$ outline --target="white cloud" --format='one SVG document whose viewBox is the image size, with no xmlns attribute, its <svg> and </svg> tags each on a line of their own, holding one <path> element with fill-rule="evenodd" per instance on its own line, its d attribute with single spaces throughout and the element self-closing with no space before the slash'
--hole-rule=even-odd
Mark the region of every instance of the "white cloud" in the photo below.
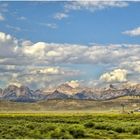
<svg viewBox="0 0 140 140">
<path fill-rule="evenodd" d="M 125 61 L 121 63 L 120 62 L 120 67 L 123 67 L 129 69 L 132 73 L 132 71 L 136 73 L 140 73 L 140 60 L 136 60 L 134 61 L 130 62 L 132 61 Z"/>
<path fill-rule="evenodd" d="M 68 69 L 59 67 L 47 67 L 29 66 L 25 66 L 27 67 L 23 67 L 21 71 L 13 71 L 3 72 L 3 76 L 7 77 L 8 78 L 7 82 L 10 83 L 18 83 L 29 86 L 30 87 L 37 89 L 37 88 L 46 87 L 55 84 L 55 85 L 61 83 L 59 82 L 63 82 L 69 77 L 74 77 L 81 74 L 79 71 L 75 70 Z M 1 72 L 1 68 L 0 70 Z M 16 68 L 17 70 L 17 67 Z"/>
<path fill-rule="evenodd" d="M 16 32 L 18 32 L 22 30 L 20 29 L 22 28 L 9 25 L 6 25 L 7 28 L 11 29 Z"/>
<path fill-rule="evenodd" d="M 116 0 L 110 0 L 106 1 L 102 0 L 83 0 L 79 1 L 81 0 L 78 0 L 74 1 L 70 1 L 65 3 L 64 6 L 64 12 L 59 12 L 54 15 L 54 18 L 60 20 L 64 18 L 67 18 L 69 16 L 68 13 L 69 12 L 73 10 L 87 10 L 93 12 L 98 10 L 102 10 L 104 9 L 116 7 L 121 8 L 126 7 L 130 4 L 126 1 Z"/>
<path fill-rule="evenodd" d="M 127 70 L 123 69 L 116 69 L 110 72 L 104 73 L 105 74 L 101 75 L 100 80 L 102 80 L 108 82 L 122 82 L 127 81 L 127 72 L 128 74 Z"/>
<path fill-rule="evenodd" d="M 117 66 L 123 63 L 124 62 L 130 62 L 128 61 L 134 62 L 140 59 L 139 52 L 140 54 L 140 45 L 128 44 L 112 44 L 104 46 L 101 45 L 85 46 L 73 44 L 61 44 L 51 43 L 41 42 L 33 43 L 30 41 L 23 41 L 23 43 L 19 43 L 19 41 L 10 35 L 8 35 L 4 33 L 0 33 L 0 54 L 6 58 L 0 61 L 0 63 L 5 63 L 8 61 L 13 62 L 19 64 L 19 63 L 26 64 L 42 65 L 51 64 L 78 64 L 76 63 L 83 64 L 101 64 L 108 65 Z M 16 60 L 15 58 L 8 60 L 9 56 L 16 56 Z"/>
<path fill-rule="evenodd" d="M 68 17 L 69 16 L 65 13 L 56 13 L 54 16 L 54 18 L 60 20 Z"/>
<path fill-rule="evenodd" d="M 33 57 L 43 58 L 45 53 L 45 48 L 46 44 L 42 42 L 39 42 L 30 46 L 23 46 L 22 49 L 23 53 L 27 55 L 29 58 L 30 56 Z"/>
<path fill-rule="evenodd" d="M 74 88 L 76 88 L 80 86 L 80 84 L 78 80 L 73 80 L 65 82 L 70 86 Z"/>
<path fill-rule="evenodd" d="M 33 74 L 46 74 L 50 75 L 49 74 L 56 75 L 60 74 L 58 75 L 62 74 L 60 75 L 64 74 L 64 70 L 60 69 L 62 68 L 56 67 L 50 67 L 44 68 L 46 67 L 39 68 L 35 67 L 37 68 L 30 69 L 30 73 Z"/>
<path fill-rule="evenodd" d="M 29 81 L 28 83 L 37 85 L 37 80 L 43 85 L 45 85 L 45 79 L 48 79 L 47 82 L 50 83 L 56 82 L 63 81 L 67 78 L 67 81 L 76 76 L 81 75 L 83 71 L 76 70 L 69 65 L 86 64 L 98 66 L 104 66 L 107 71 L 120 68 L 119 70 L 104 74 L 101 79 L 107 79 L 107 81 L 124 81 L 131 78 L 137 80 L 140 74 L 140 44 L 121 44 L 99 45 L 87 46 L 82 45 L 70 44 L 60 44 L 54 43 L 40 42 L 34 43 L 28 40 L 21 42 L 21 40 L 18 40 L 11 35 L 0 32 L 0 72 L 4 75 L 0 75 L 1 79 L 9 79 L 6 81 L 9 81 L 14 73 L 18 73 L 18 77 L 14 79 L 21 82 L 26 80 Z M 124 69 L 132 74 L 125 75 Z M 64 65 L 67 65 L 68 67 L 64 69 Z M 42 78 L 44 79 L 42 82 L 41 82 Z M 36 79 L 34 82 L 33 79 Z M 124 76 L 128 76 L 127 78 Z M 120 75 L 118 76 L 115 75 Z"/>
<path fill-rule="evenodd" d="M 27 20 L 27 18 L 23 16 L 21 16 L 16 19 L 20 20 Z"/>
<path fill-rule="evenodd" d="M 131 30 L 125 31 L 122 33 L 130 36 L 140 36 L 140 27 L 138 27 L 136 28 Z"/>
<path fill-rule="evenodd" d="M 5 13 L 3 12 L 8 12 L 8 3 L 0 3 L 0 12 Z"/>
<path fill-rule="evenodd" d="M 4 21 L 5 19 L 5 18 L 0 12 L 0 21 Z"/>
<path fill-rule="evenodd" d="M 18 43 L 17 39 L 16 39 L 10 35 L 8 34 L 6 34 L 2 32 L 0 32 L 0 53 L 1 59 L 3 57 L 8 58 L 12 57 L 16 55 L 17 41 Z"/>
<path fill-rule="evenodd" d="M 0 3 L 0 21 L 4 21 L 5 19 L 4 13 L 8 11 L 8 7 L 7 9 L 8 5 L 7 3 Z"/>
<path fill-rule="evenodd" d="M 30 46 L 34 44 L 29 40 L 21 40 L 21 46 Z"/>
<path fill-rule="evenodd" d="M 80 1 L 76 0 L 78 1 L 73 1 L 68 3 L 65 5 L 65 9 L 66 11 L 73 10 L 80 10 L 84 9 L 92 11 L 106 9 L 104 8 L 115 7 L 119 7 L 119 8 L 128 6 L 128 2 L 122 1 L 111 0 L 107 1 L 98 0 L 96 1 L 92 1 L 88 0 L 84 1 Z"/>
<path fill-rule="evenodd" d="M 58 26 L 54 23 L 39 23 L 39 25 L 49 27 L 47 28 L 56 29 L 57 27 Z"/>
</svg>

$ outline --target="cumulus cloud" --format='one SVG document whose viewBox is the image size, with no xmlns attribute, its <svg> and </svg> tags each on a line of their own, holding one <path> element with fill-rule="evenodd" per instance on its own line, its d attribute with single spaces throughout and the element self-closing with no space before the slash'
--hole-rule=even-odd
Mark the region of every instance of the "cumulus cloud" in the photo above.
<svg viewBox="0 0 140 140">
<path fill-rule="evenodd" d="M 30 46 L 34 44 L 29 40 L 22 40 L 21 42 L 21 46 Z"/>
<path fill-rule="evenodd" d="M 105 74 L 101 75 L 100 80 L 102 80 L 108 82 L 122 82 L 127 81 L 127 72 L 128 74 L 127 70 L 123 69 L 116 69 L 110 72 L 104 73 Z"/>
<path fill-rule="evenodd" d="M 100 79 L 106 79 L 106 81 L 124 81 L 128 79 L 130 75 L 127 74 L 126 71 L 129 72 L 130 70 L 132 75 L 136 75 L 136 72 L 140 73 L 140 44 L 120 44 L 98 45 L 87 46 L 82 45 L 70 44 L 60 44 L 54 43 L 40 42 L 34 43 L 28 40 L 24 41 L 19 40 L 8 34 L 0 32 L 0 71 L 3 75 L 0 76 L 2 80 L 4 75 L 8 82 L 10 79 L 21 82 L 26 82 L 33 86 L 32 83 L 36 86 L 38 82 L 43 85 L 50 83 L 63 81 L 71 79 L 73 77 L 83 74 L 82 71 L 76 70 L 69 65 L 86 64 L 98 66 L 104 66 L 107 71 L 111 69 L 116 69 L 121 68 L 118 70 L 103 74 Z M 17 74 L 17 77 L 14 75 L 14 79 L 12 78 L 14 74 Z M 66 69 L 63 65 L 67 65 Z M 135 79 L 138 79 L 138 77 L 135 76 Z"/>
<path fill-rule="evenodd" d="M 1 59 L 3 57 L 7 58 L 14 57 L 16 55 L 16 51 L 18 43 L 17 39 L 16 39 L 10 35 L 8 34 L 6 34 L 2 32 L 0 32 L 0 53 Z"/>
<path fill-rule="evenodd" d="M 119 8 L 128 6 L 128 2 L 120 1 L 111 0 L 107 1 L 100 1 L 102 0 L 94 1 L 88 1 L 90 0 L 82 1 L 77 1 L 79 0 L 71 2 L 70 2 L 65 5 L 66 12 L 67 11 L 72 10 L 80 10 L 84 9 L 92 11 L 105 9 L 106 8 L 115 7 L 119 7 Z"/>
<path fill-rule="evenodd" d="M 120 62 L 120 67 L 122 67 L 130 70 L 131 72 L 140 73 L 140 60 L 136 59 L 137 60 L 130 62 L 132 61 L 125 61 L 121 63 Z"/>
<path fill-rule="evenodd" d="M 60 20 L 68 17 L 69 16 L 65 13 L 56 13 L 54 16 L 54 18 Z"/>
<path fill-rule="evenodd" d="M 36 57 L 40 58 L 44 57 L 45 52 L 45 48 L 46 44 L 42 42 L 37 42 L 39 43 L 34 44 L 30 46 L 31 45 L 23 46 L 22 49 L 23 53 L 27 55 L 28 57 L 32 56 L 30 57 Z"/>
<path fill-rule="evenodd" d="M 138 27 L 131 30 L 125 31 L 122 33 L 130 36 L 140 36 L 140 27 Z"/>
<path fill-rule="evenodd" d="M 28 63 L 33 63 L 35 64 L 40 63 L 40 59 L 44 64 L 60 64 L 67 63 L 78 64 L 76 63 L 83 64 L 100 64 L 110 64 L 117 65 L 120 63 L 127 61 L 131 61 L 132 62 L 140 59 L 139 52 L 140 54 L 140 45 L 128 44 L 112 44 L 104 46 L 105 45 L 99 45 L 87 46 L 72 44 L 61 44 L 51 43 L 41 42 L 33 43 L 30 41 L 24 41 L 19 43 L 19 41 L 15 38 L 8 34 L 2 33 L 1 31 L 0 36 L 0 47 L 1 51 L 0 53 L 1 55 L 5 55 L 5 59 L 12 55 L 17 57 L 23 61 L 28 59 Z"/>
<path fill-rule="evenodd" d="M 65 82 L 70 86 L 74 88 L 80 87 L 79 86 L 80 84 L 78 80 L 73 80 Z"/>
<path fill-rule="evenodd" d="M 46 87 L 54 84 L 55 85 L 60 83 L 61 82 L 65 82 L 65 78 L 66 79 L 70 77 L 74 77 L 81 74 L 79 71 L 66 68 L 54 67 L 43 67 L 31 66 L 33 67 L 26 66 L 28 67 L 23 67 L 21 71 L 18 71 L 10 73 L 12 71 L 10 71 L 7 73 L 4 72 L 3 75 L 6 75 L 6 77 L 9 77 L 8 84 L 11 83 L 18 83 L 29 86 L 30 87 L 37 89 L 37 88 Z"/>
<path fill-rule="evenodd" d="M 48 74 L 55 75 L 61 75 L 65 73 L 65 71 L 58 67 L 50 67 L 44 68 L 46 67 L 39 68 L 35 67 L 37 68 L 31 68 L 30 71 L 31 74 L 46 74 L 50 75 Z"/>
<path fill-rule="evenodd" d="M 13 61 L 14 66 L 15 65 L 21 63 L 23 64 L 21 65 L 32 64 L 36 65 L 63 64 L 102 64 L 107 65 L 111 64 L 113 66 L 117 66 L 122 63 L 132 61 L 130 62 L 135 62 L 140 59 L 139 52 L 140 54 L 140 45 L 138 44 L 120 44 L 100 45 L 87 46 L 72 44 L 60 44 L 52 43 L 40 42 L 34 43 L 28 40 L 29 41 L 23 41 L 22 43 L 15 38 L 10 35 L 1 32 L 0 35 L 0 53 L 2 57 L 3 55 L 3 59 L 0 60 L 1 65 L 2 64 L 10 62 L 11 65 Z M 12 59 L 8 59 L 10 57 L 14 56 Z"/>
<path fill-rule="evenodd" d="M 73 78 L 77 76 L 81 75 L 81 73 L 79 70 L 75 70 L 68 67 L 63 68 L 65 67 L 53 66 L 41 66 L 33 65 L 35 66 L 28 65 L 24 66 L 14 65 L 0 65 L 0 74 L 1 82 L 6 84 L 4 86 L 8 85 L 14 83 L 12 84 L 21 85 L 25 85 L 30 87 L 36 89 L 43 87 L 47 87 L 54 84 L 55 85 L 59 84 L 61 82 L 65 82 L 66 79 Z"/>
</svg>

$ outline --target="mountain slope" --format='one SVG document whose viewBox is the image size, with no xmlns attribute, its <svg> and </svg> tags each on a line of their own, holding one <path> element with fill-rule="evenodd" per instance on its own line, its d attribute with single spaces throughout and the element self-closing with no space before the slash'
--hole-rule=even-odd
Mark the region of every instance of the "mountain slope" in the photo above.
<svg viewBox="0 0 140 140">
<path fill-rule="evenodd" d="M 92 112 L 101 111 L 120 111 L 118 112 L 122 111 L 122 109 L 121 104 L 125 104 L 126 111 L 127 110 L 134 110 L 138 108 L 140 108 L 140 100 L 138 99 L 132 99 L 131 96 L 124 96 L 126 97 L 121 97 L 110 100 L 103 101 L 85 100 L 65 99 L 54 99 L 41 101 L 29 103 L 27 101 L 26 103 L 22 102 L 18 102 L 2 101 L 0 99 L 0 111 L 13 111 L 15 112 L 20 111 L 24 112 L 38 111 L 44 112 L 42 111 L 94 111 Z"/>
<path fill-rule="evenodd" d="M 69 97 L 69 95 L 62 93 L 57 90 L 54 91 L 54 92 L 46 96 L 47 99 L 68 99 Z"/>
<path fill-rule="evenodd" d="M 13 101 L 26 102 L 30 102 L 40 100 L 40 97 L 38 98 L 39 95 L 42 97 L 42 95 L 34 92 L 27 87 L 26 86 L 22 86 L 18 87 L 14 85 L 11 85 L 9 86 L 3 90 L 2 99 Z"/>
<path fill-rule="evenodd" d="M 96 88 L 76 87 L 74 88 L 67 84 L 63 84 L 53 89 L 44 90 L 40 89 L 34 91 L 25 86 L 22 86 L 18 87 L 14 85 L 11 85 L 4 89 L 0 89 L 0 98 L 1 100 L 5 100 L 21 102 L 31 102 L 43 100 L 56 99 L 83 99 L 81 100 L 88 99 L 101 101 L 99 100 L 108 100 L 124 96 L 140 96 L 140 84 L 135 85 L 125 86 L 124 85 L 116 88 L 112 85 L 111 85 L 107 88 Z"/>
</svg>

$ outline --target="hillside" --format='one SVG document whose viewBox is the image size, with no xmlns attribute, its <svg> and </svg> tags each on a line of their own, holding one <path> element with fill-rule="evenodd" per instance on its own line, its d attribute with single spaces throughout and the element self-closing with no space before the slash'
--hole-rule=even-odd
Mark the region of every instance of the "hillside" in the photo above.
<svg viewBox="0 0 140 140">
<path fill-rule="evenodd" d="M 103 101 L 85 100 L 66 99 L 54 99 L 42 101 L 40 101 L 32 103 L 14 102 L 8 101 L 0 101 L 0 110 L 1 112 L 6 111 L 77 111 L 75 110 L 80 111 L 121 111 L 122 107 L 121 108 L 121 104 L 125 104 L 125 109 L 128 110 L 132 110 L 136 109 L 140 107 L 140 99 L 136 99 L 131 97 L 132 96 L 123 96 L 125 97 L 120 97 L 115 99 Z"/>
</svg>

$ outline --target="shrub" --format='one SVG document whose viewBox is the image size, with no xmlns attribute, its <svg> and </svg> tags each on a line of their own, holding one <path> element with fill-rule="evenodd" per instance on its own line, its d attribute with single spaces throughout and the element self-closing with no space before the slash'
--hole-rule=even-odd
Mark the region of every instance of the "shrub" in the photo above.
<svg viewBox="0 0 140 140">
<path fill-rule="evenodd" d="M 43 139 L 43 137 L 40 133 L 40 131 L 36 130 L 31 130 L 28 135 L 29 137 L 30 138 Z"/>
<path fill-rule="evenodd" d="M 115 128 L 115 130 L 116 132 L 121 133 L 125 132 L 125 129 L 121 127 L 119 127 Z"/>
<path fill-rule="evenodd" d="M 63 135 L 60 128 L 56 128 L 51 134 L 51 138 L 54 139 L 60 139 Z"/>
<path fill-rule="evenodd" d="M 56 129 L 56 125 L 47 125 L 46 128 L 47 131 L 51 131 Z"/>
<path fill-rule="evenodd" d="M 132 134 L 136 135 L 139 134 L 140 134 L 140 129 L 138 128 L 134 128 L 132 132 Z"/>
<path fill-rule="evenodd" d="M 73 137 L 68 131 L 63 129 L 64 128 L 60 129 L 62 128 L 57 128 L 53 131 L 52 132 L 50 136 L 51 136 L 51 139 L 72 139 Z"/>
<path fill-rule="evenodd" d="M 73 137 L 69 132 L 65 132 L 63 135 L 62 137 L 61 135 L 61 139 L 73 139 Z"/>
<path fill-rule="evenodd" d="M 101 125 L 97 124 L 99 125 L 95 125 L 95 129 L 106 129 L 106 126 L 105 125 Z"/>
<path fill-rule="evenodd" d="M 95 123 L 91 122 L 88 122 L 83 125 L 87 128 L 91 128 L 95 126 Z"/>
<path fill-rule="evenodd" d="M 26 125 L 26 127 L 32 130 L 36 128 L 36 125 L 34 123 L 30 123 Z"/>
<path fill-rule="evenodd" d="M 112 131 L 114 130 L 110 130 L 109 129 L 108 134 L 115 134 L 117 132 Z"/>
<path fill-rule="evenodd" d="M 69 133 L 75 138 L 84 138 L 85 136 L 85 132 L 84 128 L 83 128 L 79 126 L 74 126 L 69 128 Z"/>
</svg>

